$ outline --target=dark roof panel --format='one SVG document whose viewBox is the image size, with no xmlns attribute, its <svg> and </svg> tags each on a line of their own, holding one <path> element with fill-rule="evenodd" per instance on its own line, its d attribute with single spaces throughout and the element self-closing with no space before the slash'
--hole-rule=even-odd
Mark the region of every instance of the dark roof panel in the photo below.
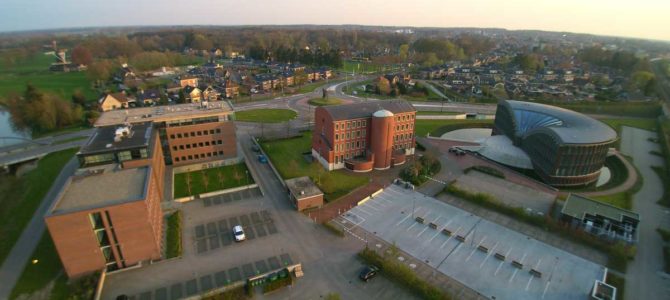
<svg viewBox="0 0 670 300">
<path fill-rule="evenodd" d="M 342 120 L 371 117 L 373 113 L 379 110 L 387 110 L 395 114 L 399 113 L 412 112 L 416 111 L 414 107 L 409 102 L 402 100 L 382 100 L 380 101 L 371 101 L 352 104 L 348 104 L 329 106 L 322 107 L 332 116 L 333 120 Z"/>
</svg>

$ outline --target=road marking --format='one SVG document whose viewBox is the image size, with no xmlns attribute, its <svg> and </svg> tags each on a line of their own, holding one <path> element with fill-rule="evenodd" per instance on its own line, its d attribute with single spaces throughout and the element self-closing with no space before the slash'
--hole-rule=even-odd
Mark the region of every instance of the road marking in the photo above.
<svg viewBox="0 0 670 300">
<path fill-rule="evenodd" d="M 512 276 L 509 281 L 510 283 L 513 280 L 519 269 L 517 268 L 515 268 L 515 270 Z M 527 255 L 527 253 L 524 253 L 524 254 L 520 260 L 519 261 L 522 265 L 524 260 Z"/>
<path fill-rule="evenodd" d="M 505 261 L 501 261 L 499 266 L 494 273 L 494 277 L 496 276 L 502 265 Z M 509 253 L 511 252 L 513 248 L 510 248 L 505 255 L 505 258 L 509 257 Z"/>
<path fill-rule="evenodd" d="M 528 291 L 530 285 L 532 281 L 535 276 L 533 276 L 531 275 L 526 286 L 525 291 Z"/>
<path fill-rule="evenodd" d="M 512 281 L 519 270 L 518 268 L 515 268 L 513 275 L 511 276 L 508 282 L 508 283 L 512 283 L 510 282 Z"/>
<path fill-rule="evenodd" d="M 384 207 L 379 204 L 380 203 L 375 203 L 375 205 L 372 204 L 374 203 L 370 202 L 374 200 L 375 199 L 371 199 L 363 204 L 369 206 L 375 210 L 379 211 L 383 209 Z M 382 207 L 377 207 L 377 205 L 381 206 Z"/>
<path fill-rule="evenodd" d="M 548 289 L 551 282 L 552 281 L 547 281 L 546 285 L 542 294 L 541 300 L 542 298 L 543 300 Z"/>
<path fill-rule="evenodd" d="M 456 235 L 457 235 L 458 231 L 462 228 L 460 227 L 454 232 L 453 232 L 451 236 L 441 245 L 440 249 L 442 249 L 447 242 Z"/>
<path fill-rule="evenodd" d="M 373 213 L 371 213 L 365 210 L 360 206 L 356 207 L 356 209 L 360 211 L 369 215 L 373 215 Z"/>
<path fill-rule="evenodd" d="M 454 220 L 452 219 L 443 226 L 442 229 L 437 230 L 437 231 L 434 235 L 429 241 L 431 241 L 442 232 L 442 230 L 446 229 L 446 227 Z"/>
<path fill-rule="evenodd" d="M 495 243 L 497 244 L 494 244 L 493 248 L 489 251 L 487 255 L 480 265 L 479 268 L 481 269 L 483 265 L 488 259 L 494 251 L 496 248 L 498 244 L 498 242 Z"/>
<path fill-rule="evenodd" d="M 429 227 L 426 227 L 416 236 L 417 238 L 421 236 Z"/>
<path fill-rule="evenodd" d="M 471 257 L 477 249 L 484 241 L 486 238 L 486 236 L 485 236 L 472 251 L 468 257 L 466 258 L 465 262 L 467 262 Z"/>
<path fill-rule="evenodd" d="M 402 220 L 395 224 L 396 228 L 398 226 L 410 217 L 412 216 L 409 214 L 407 216 L 402 219 Z"/>
<path fill-rule="evenodd" d="M 410 227 L 405 230 L 408 231 L 414 226 L 420 222 L 414 222 Z M 424 218 L 425 219 L 429 214 L 428 212 Z"/>
</svg>

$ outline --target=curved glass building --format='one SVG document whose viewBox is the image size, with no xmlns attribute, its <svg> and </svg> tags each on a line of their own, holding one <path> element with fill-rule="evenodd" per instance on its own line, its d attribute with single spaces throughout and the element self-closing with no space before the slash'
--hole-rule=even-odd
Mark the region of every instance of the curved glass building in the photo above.
<svg viewBox="0 0 670 300">
<path fill-rule="evenodd" d="M 610 146 L 617 140 L 617 133 L 607 125 L 585 115 L 569 110 L 548 105 L 519 101 L 507 100 L 499 103 L 497 108 L 492 136 L 503 135 L 510 139 L 513 145 L 523 150 L 530 160 L 530 164 L 537 174 L 547 183 L 554 186 L 578 186 L 590 184 L 598 179 Z"/>
</svg>

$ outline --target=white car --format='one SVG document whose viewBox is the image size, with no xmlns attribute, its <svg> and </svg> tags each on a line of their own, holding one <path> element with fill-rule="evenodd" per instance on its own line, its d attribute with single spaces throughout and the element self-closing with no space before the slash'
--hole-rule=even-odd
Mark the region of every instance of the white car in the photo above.
<svg viewBox="0 0 670 300">
<path fill-rule="evenodd" d="M 240 242 L 245 240 L 246 238 L 245 234 L 242 227 L 243 226 L 237 225 L 233 227 L 233 234 L 236 242 Z"/>
</svg>

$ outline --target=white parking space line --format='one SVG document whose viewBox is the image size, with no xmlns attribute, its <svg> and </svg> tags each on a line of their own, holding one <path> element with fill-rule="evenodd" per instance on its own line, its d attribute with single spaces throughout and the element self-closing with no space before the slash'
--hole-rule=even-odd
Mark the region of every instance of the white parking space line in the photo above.
<svg viewBox="0 0 670 300">
<path fill-rule="evenodd" d="M 518 268 L 515 268 L 513 275 L 511 276 L 508 282 L 508 283 L 512 283 L 511 282 L 514 278 L 519 270 Z"/>
<path fill-rule="evenodd" d="M 431 241 L 442 232 L 442 230 L 446 229 L 446 228 L 453 220 L 453 219 L 451 220 L 440 229 L 437 230 L 437 231 L 429 241 Z"/>
<path fill-rule="evenodd" d="M 356 209 L 360 211 L 369 215 L 373 215 L 374 214 L 365 210 L 360 206 L 357 206 Z"/>
<path fill-rule="evenodd" d="M 496 270 L 493 275 L 495 277 L 503 264 L 506 261 L 501 261 L 500 264 Z M 509 253 L 511 252 L 513 248 L 510 248 L 505 255 L 505 258 L 509 257 Z"/>
<path fill-rule="evenodd" d="M 368 206 L 373 209 L 377 211 L 379 211 L 383 209 L 385 207 L 378 203 L 374 203 L 374 206 L 372 200 L 370 200 L 366 202 L 363 205 L 367 207 Z"/>
<path fill-rule="evenodd" d="M 347 217 L 346 215 L 342 215 L 344 219 L 345 219 L 351 223 L 355 225 L 350 228 L 351 229 L 352 229 L 363 223 L 366 219 L 360 216 L 355 214 L 355 213 L 350 212 L 348 213 L 354 215 L 358 218 L 362 220 L 359 222 L 355 222 Z"/>
<path fill-rule="evenodd" d="M 458 231 L 462 228 L 460 226 L 456 231 L 452 233 L 452 234 L 440 247 L 441 250 L 447 242 L 456 235 L 457 235 Z"/>
<path fill-rule="evenodd" d="M 430 227 L 426 227 L 416 236 L 418 238 Z"/>
<path fill-rule="evenodd" d="M 387 205 L 392 205 L 394 204 L 391 200 L 385 199 L 385 197 L 381 195 L 378 195 L 373 198 L 374 200 Z"/>
<path fill-rule="evenodd" d="M 530 285 L 532 281 L 535 276 L 533 276 L 531 275 L 525 289 L 525 291 L 528 291 Z M 541 259 L 540 259 L 534 268 L 536 271 L 541 261 Z"/>
<path fill-rule="evenodd" d="M 477 248 L 483 243 L 486 238 L 486 236 L 485 236 L 472 251 L 466 259 L 465 262 L 469 261 L 469 260 L 474 253 L 476 250 L 477 252 Z"/>
<path fill-rule="evenodd" d="M 544 299 L 545 296 L 551 282 L 552 281 L 547 281 L 547 282 L 544 289 L 541 299 Z"/>
<path fill-rule="evenodd" d="M 370 205 L 370 204 L 371 203 L 367 202 L 363 204 L 358 206 L 359 207 L 365 207 L 366 209 L 368 208 L 375 211 L 380 211 L 380 209 L 375 207 L 375 206 Z"/>
<path fill-rule="evenodd" d="M 482 262 L 479 267 L 481 269 L 484 264 L 495 250 L 498 244 L 497 241 L 492 248 L 488 253 L 484 260 Z"/>
<path fill-rule="evenodd" d="M 513 280 L 519 269 L 517 267 L 514 272 L 512 276 L 509 281 L 510 283 Z M 523 262 L 525 258 L 527 255 L 527 253 L 524 253 L 524 255 L 522 257 L 519 261 L 519 263 L 523 264 Z"/>
<path fill-rule="evenodd" d="M 412 216 L 410 214 L 406 214 L 408 215 L 402 219 L 402 220 L 395 224 L 396 228 L 398 226 L 410 217 Z"/>
</svg>

